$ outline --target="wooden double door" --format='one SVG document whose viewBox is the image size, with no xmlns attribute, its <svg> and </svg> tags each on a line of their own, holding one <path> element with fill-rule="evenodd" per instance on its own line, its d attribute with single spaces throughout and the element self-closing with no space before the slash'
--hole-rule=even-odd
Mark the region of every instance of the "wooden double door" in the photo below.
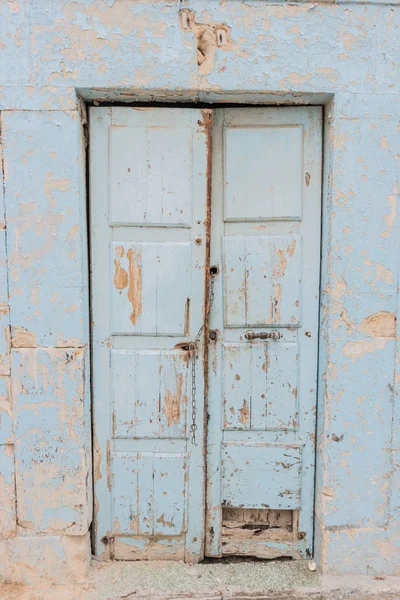
<svg viewBox="0 0 400 600">
<path fill-rule="evenodd" d="M 286 556 L 307 557 L 312 555 L 313 508 L 319 297 L 322 115 L 320 107 L 194 109 L 147 107 L 99 107 L 90 109 L 90 206 L 93 397 L 94 418 L 95 550 L 99 557 L 127 560 L 160 559 L 199 561 L 205 556 L 242 555 L 264 557 Z"/>
</svg>

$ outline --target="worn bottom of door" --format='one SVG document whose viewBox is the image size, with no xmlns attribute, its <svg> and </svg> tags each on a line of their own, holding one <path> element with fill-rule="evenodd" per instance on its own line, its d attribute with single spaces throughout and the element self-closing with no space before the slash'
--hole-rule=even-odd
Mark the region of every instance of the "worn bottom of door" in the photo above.
<svg viewBox="0 0 400 600">
<path fill-rule="evenodd" d="M 95 552 L 98 557 L 128 560 L 159 559 L 199 561 L 205 556 L 231 555 L 308 557 L 312 552 L 313 486 L 319 288 L 321 113 L 320 107 L 294 108 L 209 109 L 101 107 L 90 109 L 90 184 L 91 270 L 95 488 Z"/>
</svg>

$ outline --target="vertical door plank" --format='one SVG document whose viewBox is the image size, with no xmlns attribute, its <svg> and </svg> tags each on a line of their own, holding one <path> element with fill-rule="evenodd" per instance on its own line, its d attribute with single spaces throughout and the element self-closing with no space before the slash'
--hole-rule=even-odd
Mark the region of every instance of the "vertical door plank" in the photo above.
<svg viewBox="0 0 400 600">
<path fill-rule="evenodd" d="M 139 532 L 143 535 L 154 535 L 154 468 L 153 455 L 141 453 L 138 457 L 138 514 Z"/>
<path fill-rule="evenodd" d="M 113 459 L 113 465 L 112 482 L 114 490 L 113 497 L 113 521 L 116 532 L 124 534 L 139 534 L 138 515 L 138 469 L 137 454 L 131 454 L 116 454 Z"/>
<path fill-rule="evenodd" d="M 157 331 L 158 335 L 167 334 L 173 334 L 183 335 L 185 330 L 185 316 L 187 301 L 189 294 L 191 273 L 190 256 L 190 245 L 186 243 L 184 244 L 160 244 L 158 248 L 157 267 Z"/>
<path fill-rule="evenodd" d="M 223 369 L 220 376 L 223 377 L 223 385 L 224 429 L 231 429 L 246 430 L 250 429 L 250 416 L 252 392 L 252 381 L 251 377 L 252 371 L 252 354 L 251 347 L 240 344 L 224 344 L 223 349 Z"/>
<path fill-rule="evenodd" d="M 157 454 L 154 458 L 154 534 L 170 536 L 179 535 L 184 531 L 185 517 L 185 476 L 186 470 L 185 455 L 163 455 Z"/>
<path fill-rule="evenodd" d="M 113 412 L 113 433 L 114 437 L 134 436 L 136 428 L 136 354 L 131 352 L 116 351 L 114 350 L 111 354 L 112 388 Z"/>
<path fill-rule="evenodd" d="M 251 421 L 251 430 L 263 430 L 267 429 L 267 411 L 268 395 L 267 391 L 268 369 L 268 358 L 266 350 L 266 344 L 260 343 L 251 344 L 252 362 L 251 376 L 252 386 Z"/>
<path fill-rule="evenodd" d="M 266 398 L 267 396 L 267 429 L 282 429 L 280 430 L 297 429 L 299 424 L 298 417 L 299 385 L 299 346 L 296 342 L 289 344 L 269 344 L 267 352 L 268 360 Z"/>
<path fill-rule="evenodd" d="M 160 355 L 159 351 L 153 350 L 136 352 L 136 377 L 134 390 L 135 414 L 135 419 L 134 436 L 139 438 L 158 437 L 159 433 L 160 382 Z"/>
<path fill-rule="evenodd" d="M 246 294 L 247 290 L 246 255 L 245 240 L 241 237 L 235 238 L 224 238 L 224 275 L 225 292 L 224 296 L 225 312 L 225 326 L 232 326 L 243 325 L 246 321 Z"/>
</svg>

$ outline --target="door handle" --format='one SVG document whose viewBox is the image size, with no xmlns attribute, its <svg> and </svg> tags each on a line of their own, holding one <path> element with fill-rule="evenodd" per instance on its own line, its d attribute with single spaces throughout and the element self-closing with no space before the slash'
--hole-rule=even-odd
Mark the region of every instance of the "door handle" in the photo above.
<svg viewBox="0 0 400 600">
<path fill-rule="evenodd" d="M 281 333 L 279 331 L 275 330 L 271 332 L 265 332 L 255 333 L 254 331 L 250 330 L 246 332 L 245 337 L 247 340 L 262 339 L 268 339 L 277 340 L 283 337 Z"/>
</svg>

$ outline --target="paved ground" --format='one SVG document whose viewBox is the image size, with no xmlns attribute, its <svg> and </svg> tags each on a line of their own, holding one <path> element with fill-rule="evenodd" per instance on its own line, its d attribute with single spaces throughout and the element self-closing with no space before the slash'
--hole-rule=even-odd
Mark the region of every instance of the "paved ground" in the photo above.
<svg viewBox="0 0 400 600">
<path fill-rule="evenodd" d="M 362 577 L 321 578 L 314 572 L 309 571 L 307 562 L 275 561 L 237 561 L 213 562 L 190 566 L 182 563 L 164 562 L 142 563 L 123 562 L 103 563 L 93 561 L 89 581 L 85 586 L 53 586 L 46 588 L 35 588 L 20 586 L 0 586 L 0 600 L 142 600 L 176 600 L 180 599 L 207 600 L 366 600 L 375 599 L 400 600 L 400 577 L 388 577 L 384 578 Z"/>
</svg>

